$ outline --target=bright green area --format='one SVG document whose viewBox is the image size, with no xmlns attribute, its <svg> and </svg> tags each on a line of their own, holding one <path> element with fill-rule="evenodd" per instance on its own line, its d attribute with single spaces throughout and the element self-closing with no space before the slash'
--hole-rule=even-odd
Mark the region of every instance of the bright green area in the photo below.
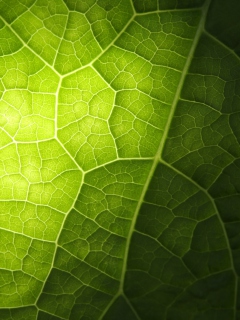
<svg viewBox="0 0 240 320">
<path fill-rule="evenodd" d="M 2 91 L 0 103 L 0 121 L 3 138 L 1 141 L 1 146 L 7 145 L 12 140 L 25 142 L 30 141 L 38 141 L 48 139 L 54 137 L 55 129 L 54 118 L 55 120 L 55 112 L 56 98 L 55 94 L 57 87 L 58 78 L 54 72 L 47 66 L 35 55 L 27 49 L 20 46 L 16 47 L 13 53 L 5 45 L 9 43 L 7 39 L 1 42 L 3 53 L 0 62 L 0 74 L 2 86 Z M 15 39 L 15 35 L 11 32 L 11 36 Z"/>
<path fill-rule="evenodd" d="M 37 144 L 22 144 L 16 145 L 12 144 L 7 147 L 0 150 L 0 168 L 1 200 L 13 200 L 29 201 L 39 205 L 46 205 L 53 208 L 58 209 L 63 212 L 67 212 L 73 203 L 78 191 L 79 185 L 81 182 L 81 174 L 77 168 L 73 161 L 56 140 L 50 140 L 45 142 L 41 142 Z"/>
<path fill-rule="evenodd" d="M 1 286 L 0 299 L 2 307 L 8 307 L 25 305 L 34 303 L 41 289 L 42 282 L 44 281 L 51 267 L 51 262 L 55 248 L 54 244 L 37 240 L 7 231 L 1 230 L 0 234 L 1 240 L 1 250 L 0 259 L 1 277 L 0 282 Z"/>
<path fill-rule="evenodd" d="M 38 54 L 46 61 L 51 64 L 54 62 L 61 40 L 65 31 L 68 15 L 68 11 L 63 1 L 54 0 L 50 2 L 46 0 L 38 0 L 32 4 L 29 10 L 27 10 L 20 15 L 13 21 L 12 26 L 13 29 L 29 46 L 32 49 Z"/>
<path fill-rule="evenodd" d="M 99 72 L 111 85 L 117 92 L 115 103 L 116 105 L 109 121 L 111 130 L 116 142 L 120 157 L 150 157 L 156 154 L 170 110 L 170 106 L 173 101 L 180 78 L 180 72 L 183 68 L 187 58 L 199 19 L 199 12 L 188 13 L 184 12 L 176 12 L 172 13 L 166 12 L 159 15 L 155 14 L 148 15 L 148 20 L 144 17 L 136 17 L 126 30 L 117 40 L 115 44 L 95 62 L 94 66 Z"/>
<path fill-rule="evenodd" d="M 63 214 L 57 211 L 46 206 L 41 205 L 41 206 L 30 203 L 19 202 L 15 201 L 8 202 L 3 200 L 0 204 L 0 226 L 7 230 L 11 230 L 18 233 L 24 234 L 31 237 L 40 239 L 45 240 L 54 241 L 57 237 L 64 217 Z"/>
<path fill-rule="evenodd" d="M 114 101 L 114 92 L 107 84 L 92 68 L 88 67 L 67 77 L 63 80 L 62 87 L 59 94 L 58 125 L 59 126 L 58 137 L 72 156 L 84 170 L 90 169 L 109 161 L 116 159 L 117 155 L 114 140 L 111 134 L 107 120 L 111 113 Z"/>
<path fill-rule="evenodd" d="M 110 44 L 132 16 L 132 10 L 129 0 L 114 1 L 70 1 L 56 0 L 50 1 L 46 0 L 30 1 L 18 1 L 18 2 L 3 0 L 0 5 L 0 11 L 6 21 L 12 24 L 12 28 L 24 42 L 26 42 L 30 48 L 44 59 L 48 63 L 55 66 L 56 70 L 63 74 L 76 69 L 90 62 L 106 47 Z M 4 38 L 9 41 L 1 49 L 13 52 L 19 41 L 12 35 L 7 27 L 3 32 Z"/>
<path fill-rule="evenodd" d="M 119 0 L 1 0 L 0 5 L 0 319 L 5 320 L 123 320 L 187 320 L 240 320 L 240 315 L 240 129 L 240 77 L 238 0 Z"/>
</svg>

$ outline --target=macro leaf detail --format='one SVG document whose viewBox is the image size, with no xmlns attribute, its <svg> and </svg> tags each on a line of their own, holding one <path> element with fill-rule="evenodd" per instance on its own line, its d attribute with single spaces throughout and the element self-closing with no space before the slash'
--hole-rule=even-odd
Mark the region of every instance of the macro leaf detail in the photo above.
<svg viewBox="0 0 240 320">
<path fill-rule="evenodd" d="M 0 0 L 0 284 L 0 319 L 7 320 L 69 320 L 123 320 L 240 319 L 240 232 L 240 49 L 239 0 L 233 0 L 140 0 Z"/>
</svg>

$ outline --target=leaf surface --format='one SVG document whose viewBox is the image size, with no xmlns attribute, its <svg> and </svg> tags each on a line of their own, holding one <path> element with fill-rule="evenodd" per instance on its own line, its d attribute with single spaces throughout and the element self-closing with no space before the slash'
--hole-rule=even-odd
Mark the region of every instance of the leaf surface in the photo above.
<svg viewBox="0 0 240 320">
<path fill-rule="evenodd" d="M 185 0 L 103 0 L 78 1 L 74 0 L 0 0 L 0 286 L 0 318 L 4 320 L 31 320 L 84 319 L 92 320 L 227 319 L 240 320 L 239 276 L 240 272 L 240 67 L 240 27 L 238 14 L 240 7 L 238 0 Z"/>
</svg>

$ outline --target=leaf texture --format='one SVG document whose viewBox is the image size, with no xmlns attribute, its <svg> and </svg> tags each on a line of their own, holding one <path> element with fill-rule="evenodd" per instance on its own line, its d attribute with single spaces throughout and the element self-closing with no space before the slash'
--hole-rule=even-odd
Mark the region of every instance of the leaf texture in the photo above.
<svg viewBox="0 0 240 320">
<path fill-rule="evenodd" d="M 238 0 L 119 0 L 0 0 L 0 282 L 0 320 L 79 320 L 151 320 L 240 319 L 240 128 L 240 31 L 239 16 L 240 4 Z"/>
</svg>

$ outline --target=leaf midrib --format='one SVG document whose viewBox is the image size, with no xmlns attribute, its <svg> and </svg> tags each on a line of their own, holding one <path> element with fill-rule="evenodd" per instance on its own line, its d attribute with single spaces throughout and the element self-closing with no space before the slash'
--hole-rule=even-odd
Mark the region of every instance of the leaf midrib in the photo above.
<svg viewBox="0 0 240 320">
<path fill-rule="evenodd" d="M 125 296 L 124 291 L 124 284 L 125 276 L 127 268 L 127 261 L 129 253 L 131 239 L 134 231 L 138 215 L 139 212 L 152 178 L 155 171 L 159 162 L 162 162 L 162 154 L 167 136 L 169 131 L 170 127 L 176 108 L 185 80 L 187 74 L 195 51 L 204 28 L 208 10 L 211 0 L 207 0 L 201 9 L 202 13 L 193 42 L 185 63 L 176 92 L 168 118 L 157 152 L 153 160 L 153 163 L 146 181 L 144 186 L 139 200 L 133 217 L 129 232 L 126 243 L 126 248 L 123 260 L 123 266 L 120 281 L 120 285 L 119 290 L 116 295 L 112 300 L 110 304 L 115 301 L 116 297 L 121 295 Z M 134 309 L 133 306 L 130 308 Z M 102 319 L 102 316 L 99 318 Z"/>
</svg>

